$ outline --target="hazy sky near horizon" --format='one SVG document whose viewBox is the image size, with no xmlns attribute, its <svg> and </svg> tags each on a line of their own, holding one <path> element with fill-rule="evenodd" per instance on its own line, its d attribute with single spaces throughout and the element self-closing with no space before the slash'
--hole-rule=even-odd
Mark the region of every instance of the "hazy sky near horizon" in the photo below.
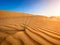
<svg viewBox="0 0 60 45">
<path fill-rule="evenodd" d="M 23 12 L 33 14 L 43 15 L 48 16 L 60 16 L 60 0 L 0 0 L 0 10 L 6 10 L 19 12 Z"/>
</svg>

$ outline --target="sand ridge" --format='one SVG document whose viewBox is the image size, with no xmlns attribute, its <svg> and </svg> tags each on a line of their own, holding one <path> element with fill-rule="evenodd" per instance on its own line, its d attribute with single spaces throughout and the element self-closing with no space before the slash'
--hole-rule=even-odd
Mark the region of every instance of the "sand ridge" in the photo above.
<svg viewBox="0 0 60 45">
<path fill-rule="evenodd" d="M 40 16 L 28 14 L 23 13 L 11 12 L 4 11 L 0 11 L 0 45 L 60 45 L 60 19 L 57 17 L 52 17 Z"/>
</svg>

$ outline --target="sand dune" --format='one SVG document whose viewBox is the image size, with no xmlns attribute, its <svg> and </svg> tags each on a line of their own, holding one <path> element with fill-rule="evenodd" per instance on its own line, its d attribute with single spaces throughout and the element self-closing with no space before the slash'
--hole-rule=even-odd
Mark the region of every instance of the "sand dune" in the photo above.
<svg viewBox="0 0 60 45">
<path fill-rule="evenodd" d="M 30 14 L 22 13 L 14 12 L 0 11 L 0 45 L 60 45 L 60 18 L 58 17 L 50 17 L 42 16 L 38 16 Z"/>
</svg>

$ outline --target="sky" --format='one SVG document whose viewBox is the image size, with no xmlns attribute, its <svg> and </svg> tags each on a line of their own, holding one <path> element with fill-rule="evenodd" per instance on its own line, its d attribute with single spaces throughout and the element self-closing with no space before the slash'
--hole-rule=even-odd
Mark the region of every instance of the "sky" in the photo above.
<svg viewBox="0 0 60 45">
<path fill-rule="evenodd" d="M 31 14 L 38 15 L 51 16 L 60 16 L 60 0 L 0 0 L 0 10 L 6 10 L 11 11 L 22 12 Z"/>
</svg>

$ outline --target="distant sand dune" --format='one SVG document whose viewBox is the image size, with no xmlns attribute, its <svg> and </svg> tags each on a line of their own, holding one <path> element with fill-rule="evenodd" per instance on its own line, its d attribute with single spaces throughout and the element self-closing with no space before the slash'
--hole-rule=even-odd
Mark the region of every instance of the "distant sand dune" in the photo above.
<svg viewBox="0 0 60 45">
<path fill-rule="evenodd" d="M 60 45 L 60 18 L 56 17 L 51 17 L 39 16 L 28 14 L 23 13 L 11 12 L 4 11 L 0 11 L 0 45 Z"/>
</svg>

